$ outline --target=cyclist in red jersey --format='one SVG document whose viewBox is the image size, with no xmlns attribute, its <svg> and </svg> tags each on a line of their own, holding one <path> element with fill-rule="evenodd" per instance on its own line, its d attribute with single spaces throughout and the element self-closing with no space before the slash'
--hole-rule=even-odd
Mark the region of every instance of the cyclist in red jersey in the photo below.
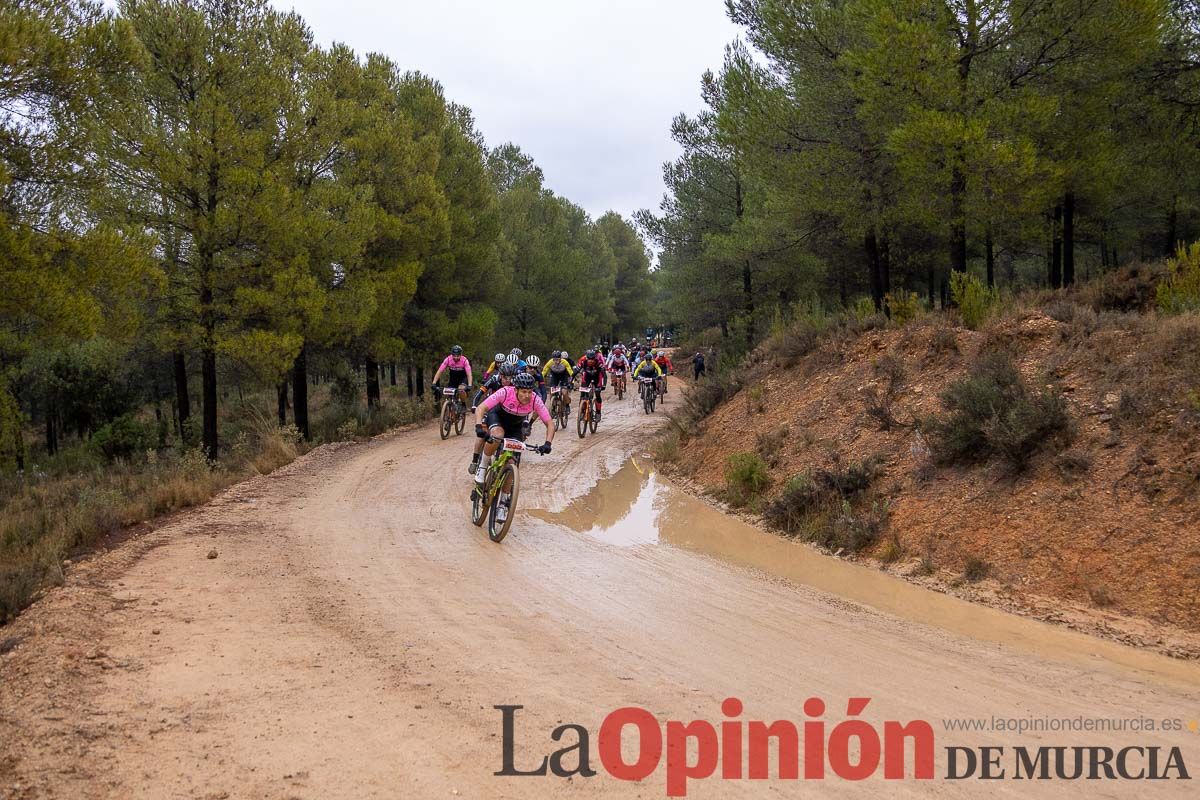
<svg viewBox="0 0 1200 800">
<path fill-rule="evenodd" d="M 594 349 L 589 349 L 575 366 L 575 371 L 580 377 L 580 388 L 594 387 L 595 410 L 597 423 L 600 419 L 602 408 L 602 392 L 607 382 L 607 373 L 604 360 Z"/>
</svg>

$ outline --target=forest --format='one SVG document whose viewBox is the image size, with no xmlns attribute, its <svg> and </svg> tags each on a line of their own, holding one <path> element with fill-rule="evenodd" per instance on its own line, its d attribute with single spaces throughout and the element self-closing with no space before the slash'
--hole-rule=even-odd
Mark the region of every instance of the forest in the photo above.
<svg viewBox="0 0 1200 800">
<path fill-rule="evenodd" d="M 662 251 L 656 277 L 661 316 L 692 332 L 706 331 L 744 352 L 762 338 L 770 326 L 808 309 L 862 308 L 889 313 L 896 308 L 953 306 L 955 283 L 985 294 L 1066 287 L 1124 264 L 1174 255 L 1179 245 L 1200 238 L 1200 3 L 1185 0 L 726 0 L 727 12 L 744 30 L 744 40 L 729 45 L 721 68 L 702 75 L 703 112 L 677 116 L 670 130 L 683 155 L 663 168 L 668 191 L 659 208 L 639 211 L 637 224 Z"/>
<path fill-rule="evenodd" d="M 199 447 L 210 462 L 230 454 L 242 420 L 256 412 L 313 439 L 309 395 L 322 385 L 346 415 L 368 418 L 382 405 L 381 383 L 423 396 L 425 380 L 453 343 L 485 364 L 500 343 L 542 353 L 553 347 L 581 347 L 598 335 L 640 328 L 652 302 L 649 253 L 632 225 L 613 211 L 594 221 L 577 205 L 547 189 L 540 167 L 514 143 L 488 147 L 469 109 L 450 100 L 434 77 L 411 71 L 379 54 L 360 55 L 345 45 L 318 46 L 303 19 L 260 0 L 122 0 L 113 11 L 92 0 L 7 0 L 0 8 L 0 468 L 11 474 L 83 445 L 107 460 L 165 446 Z"/>
</svg>

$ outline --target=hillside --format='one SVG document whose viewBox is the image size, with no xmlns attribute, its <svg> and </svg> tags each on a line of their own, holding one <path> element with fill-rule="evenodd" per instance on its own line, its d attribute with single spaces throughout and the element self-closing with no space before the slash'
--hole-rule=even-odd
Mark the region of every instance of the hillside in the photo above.
<svg viewBox="0 0 1200 800">
<path fill-rule="evenodd" d="M 1171 637 L 1168 627 L 1200 633 L 1200 321 L 1195 315 L 1163 318 L 1151 313 L 1096 311 L 1078 299 L 1012 309 L 973 332 L 942 316 L 925 315 L 901 327 L 825 332 L 810 346 L 792 329 L 753 353 L 740 386 L 690 432 L 661 448 L 677 475 L 789 535 L 822 542 L 848 556 L 852 549 L 895 572 L 979 599 L 1180 654 L 1192 650 Z M 996 455 L 940 460 L 929 430 L 948 418 L 942 395 L 994 353 L 1007 354 L 1031 391 L 1063 398 L 1067 417 L 1064 429 L 1034 442 L 1025 466 Z M 756 452 L 766 466 L 766 487 L 741 492 L 727 480 L 731 454 Z M 842 480 L 823 504 L 810 502 L 817 488 Z M 804 507 L 788 518 L 788 501 Z"/>
</svg>

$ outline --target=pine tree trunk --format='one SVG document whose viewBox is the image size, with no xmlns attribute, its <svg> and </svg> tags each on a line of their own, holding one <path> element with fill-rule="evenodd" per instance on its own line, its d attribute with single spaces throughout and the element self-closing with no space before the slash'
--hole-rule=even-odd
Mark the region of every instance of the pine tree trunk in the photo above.
<svg viewBox="0 0 1200 800">
<path fill-rule="evenodd" d="M 55 421 L 56 413 L 52 407 L 47 409 L 46 418 L 46 442 L 48 455 L 55 455 L 58 451 L 58 436 Z"/>
<path fill-rule="evenodd" d="M 1058 289 L 1062 287 L 1062 237 L 1061 233 L 1062 211 L 1062 206 L 1055 206 L 1053 218 L 1053 227 L 1049 282 L 1051 288 Z"/>
<path fill-rule="evenodd" d="M 928 301 L 931 309 L 935 307 L 936 295 L 936 280 L 934 267 L 930 265 L 927 270 L 928 294 Z"/>
<path fill-rule="evenodd" d="M 879 251 L 880 257 L 880 267 L 882 288 L 885 296 L 891 293 L 890 266 L 890 241 L 885 235 L 880 242 L 880 247 Z"/>
<path fill-rule="evenodd" d="M 1167 221 L 1167 236 L 1166 241 L 1165 256 L 1169 258 L 1175 256 L 1177 247 L 1178 201 L 1178 196 L 1174 195 L 1172 198 Z"/>
<path fill-rule="evenodd" d="M 183 352 L 177 351 L 173 353 L 173 369 L 176 398 L 178 433 L 182 442 L 185 436 L 185 424 L 190 416 L 190 400 L 188 392 L 188 379 L 185 358 Z"/>
<path fill-rule="evenodd" d="M 373 358 L 367 357 L 365 364 L 367 399 L 367 405 L 369 409 L 378 407 L 380 403 L 380 391 L 378 363 Z"/>
<path fill-rule="evenodd" d="M 743 282 L 743 305 L 747 320 L 746 337 L 746 346 L 748 351 L 755 345 L 755 323 L 754 319 L 755 309 L 753 295 L 752 277 L 750 261 L 745 259 L 742 272 Z"/>
<path fill-rule="evenodd" d="M 277 391 L 277 401 L 278 421 L 280 428 L 285 427 L 287 423 L 286 416 L 288 401 L 288 382 L 286 378 L 278 384 Z"/>
<path fill-rule="evenodd" d="M 877 239 L 873 228 L 869 228 L 864 237 L 864 248 L 868 265 L 870 290 L 874 306 L 877 311 L 882 310 L 882 286 Z"/>
<path fill-rule="evenodd" d="M 301 348 L 294 361 L 292 372 L 293 394 L 293 417 L 295 425 L 306 441 L 311 440 L 308 410 L 308 394 L 306 352 L 307 347 L 305 343 Z"/>
<path fill-rule="evenodd" d="M 952 173 L 950 190 L 951 196 L 951 229 L 950 244 L 951 270 L 958 272 L 966 272 L 967 266 L 967 247 L 965 217 L 965 199 L 967 182 L 965 172 L 960 164 L 956 163 Z"/>
<path fill-rule="evenodd" d="M 986 230 L 985 241 L 985 255 L 987 286 L 994 289 L 995 283 L 995 275 L 994 246 L 990 224 Z"/>
<path fill-rule="evenodd" d="M 206 338 L 201 352 L 203 433 L 202 442 L 205 455 L 211 462 L 218 458 L 217 393 L 216 357 L 211 338 Z"/>
<path fill-rule="evenodd" d="M 407 390 L 407 396 L 410 398 L 414 396 L 414 378 L 412 364 L 406 364 Z"/>
<path fill-rule="evenodd" d="M 424 370 L 423 365 L 418 365 L 416 369 L 416 396 L 423 399 L 425 395 Z"/>
<path fill-rule="evenodd" d="M 390 365 L 390 386 L 394 387 L 397 386 L 397 369 L 395 361 L 391 361 L 389 367 Z"/>
<path fill-rule="evenodd" d="M 1063 247 L 1062 278 L 1064 286 L 1071 286 L 1075 283 L 1074 234 L 1075 199 L 1073 191 L 1067 191 L 1064 196 L 1063 207 Z"/>
</svg>

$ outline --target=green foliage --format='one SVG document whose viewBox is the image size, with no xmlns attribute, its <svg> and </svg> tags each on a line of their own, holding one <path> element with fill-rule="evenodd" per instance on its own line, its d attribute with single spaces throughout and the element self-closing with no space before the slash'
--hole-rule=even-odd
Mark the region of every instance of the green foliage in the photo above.
<svg viewBox="0 0 1200 800">
<path fill-rule="evenodd" d="M 868 490 L 881 473 L 880 462 L 873 457 L 845 465 L 835 462 L 830 468 L 800 473 L 791 478 L 781 494 L 765 508 L 764 515 L 767 522 L 789 534 L 802 536 L 811 540 L 847 546 L 843 536 L 835 531 L 849 532 L 857 523 L 850 510 Z M 878 520 L 887 516 L 885 505 L 863 518 Z"/>
<path fill-rule="evenodd" d="M 157 434 L 153 427 L 137 420 L 129 414 L 119 417 L 95 431 L 88 444 L 110 461 L 121 459 L 127 460 L 134 456 L 141 456 L 156 446 Z"/>
<path fill-rule="evenodd" d="M 867 320 L 874 316 L 878 313 L 873 301 L 868 297 L 859 297 L 850 308 L 850 312 L 853 317 L 860 322 Z"/>
<path fill-rule="evenodd" d="M 917 318 L 921 312 L 921 304 L 918 295 L 914 292 L 901 292 L 886 293 L 884 297 L 884 304 L 890 314 L 890 318 L 897 326 L 902 326 Z"/>
<path fill-rule="evenodd" d="M 767 465 L 756 452 L 734 453 L 727 458 L 724 476 L 726 484 L 726 497 L 731 504 L 739 507 L 747 504 L 770 485 L 770 478 Z"/>
<path fill-rule="evenodd" d="M 25 459 L 25 448 L 22 431 L 25 418 L 16 401 L 4 383 L 0 383 L 0 474 L 14 471 L 22 467 Z"/>
<path fill-rule="evenodd" d="M 1061 391 L 1050 386 L 1036 391 L 1027 387 L 1010 357 L 1002 353 L 990 352 L 983 355 L 972 367 L 968 376 L 953 383 L 941 397 L 946 414 L 925 421 L 933 455 L 942 463 L 985 461 L 994 455 L 1000 457 L 1016 470 L 1024 469 L 1035 454 L 1046 447 L 1062 449 L 1074 433 L 1065 398 Z"/>
<path fill-rule="evenodd" d="M 1159 310 L 1168 314 L 1175 314 L 1200 311 L 1200 241 L 1188 247 L 1180 246 L 1175 257 L 1168 262 L 1168 276 L 1157 286 L 1157 302 Z"/>
<path fill-rule="evenodd" d="M 953 272 L 950 277 L 950 291 L 952 300 L 961 312 L 964 324 L 971 330 L 977 330 L 987 318 L 993 309 L 999 302 L 999 292 L 995 289 L 989 289 L 975 276 L 960 272 Z"/>
</svg>

